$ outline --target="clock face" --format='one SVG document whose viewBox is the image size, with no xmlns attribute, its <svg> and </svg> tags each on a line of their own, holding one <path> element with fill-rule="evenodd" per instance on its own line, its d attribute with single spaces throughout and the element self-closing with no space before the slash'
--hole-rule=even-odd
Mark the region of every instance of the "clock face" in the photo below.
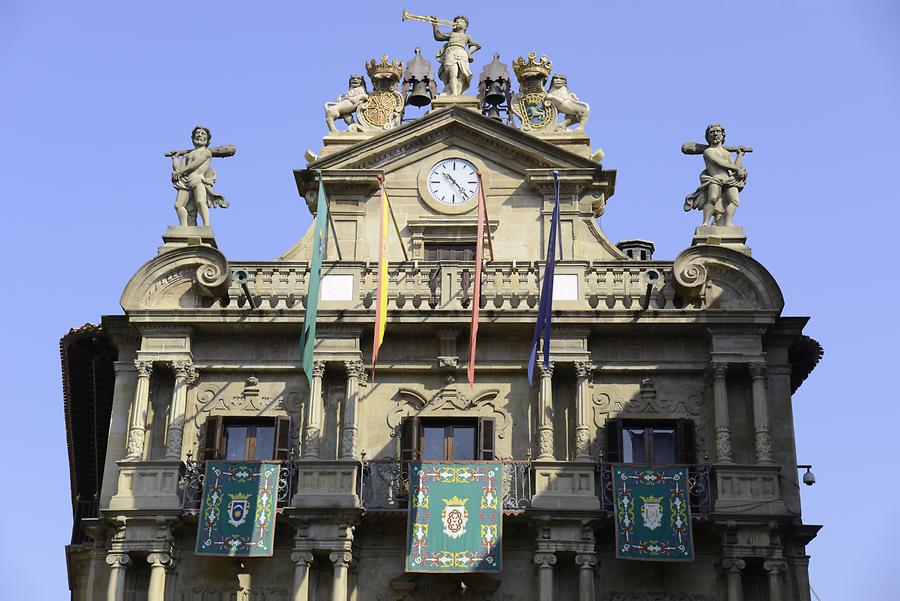
<svg viewBox="0 0 900 601">
<path fill-rule="evenodd" d="M 474 199 L 478 191 L 477 167 L 472 163 L 464 159 L 458 158 L 450 158 L 439 161 L 429 172 L 427 178 L 427 188 L 430 194 L 436 201 L 449 206 L 457 206 L 465 204 Z"/>
</svg>

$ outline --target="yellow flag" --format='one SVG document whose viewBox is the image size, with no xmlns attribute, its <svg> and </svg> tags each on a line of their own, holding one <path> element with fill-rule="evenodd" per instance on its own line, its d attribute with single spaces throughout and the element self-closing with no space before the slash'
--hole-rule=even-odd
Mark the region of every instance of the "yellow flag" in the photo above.
<svg viewBox="0 0 900 601">
<path fill-rule="evenodd" d="M 374 337 L 373 341 L 372 362 L 373 378 L 379 350 L 383 341 L 386 328 L 388 297 L 388 270 L 387 251 L 389 210 L 388 198 L 383 182 L 380 178 L 381 198 L 381 218 L 379 230 L 379 251 L 377 271 L 377 294 Z"/>
</svg>

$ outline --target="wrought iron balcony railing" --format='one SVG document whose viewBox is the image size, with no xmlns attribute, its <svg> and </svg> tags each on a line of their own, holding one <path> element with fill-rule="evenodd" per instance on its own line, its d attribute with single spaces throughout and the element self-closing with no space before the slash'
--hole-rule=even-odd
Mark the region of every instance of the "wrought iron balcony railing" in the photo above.
<svg viewBox="0 0 900 601">
<path fill-rule="evenodd" d="M 408 464 L 412 462 L 388 458 L 363 462 L 360 481 L 360 500 L 366 509 L 394 510 L 408 508 L 409 490 Z M 503 511 L 508 512 L 522 511 L 531 506 L 533 492 L 531 463 L 527 461 L 502 461 L 503 473 Z"/>
<path fill-rule="evenodd" d="M 205 473 L 205 462 L 188 459 L 185 463 L 185 471 L 180 481 L 182 510 L 190 512 L 199 510 L 202 496 Z M 282 462 L 279 473 L 277 507 L 282 508 L 290 503 L 296 488 L 296 466 L 292 461 Z"/>
<path fill-rule="evenodd" d="M 709 465 L 686 465 L 688 471 L 690 508 L 692 515 L 707 515 L 712 512 L 714 500 L 710 479 Z M 600 462 L 597 466 L 597 483 L 596 490 L 601 502 L 601 507 L 607 511 L 614 511 L 615 505 L 613 495 L 612 464 Z"/>
</svg>

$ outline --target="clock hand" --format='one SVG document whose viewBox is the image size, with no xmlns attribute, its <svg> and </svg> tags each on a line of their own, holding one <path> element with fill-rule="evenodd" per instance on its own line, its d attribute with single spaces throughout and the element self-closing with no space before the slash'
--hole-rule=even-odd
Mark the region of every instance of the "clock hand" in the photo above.
<svg viewBox="0 0 900 601">
<path fill-rule="evenodd" d="M 445 172 L 444 171 L 443 176 L 447 179 L 465 196 L 466 192 L 464 188 L 459 184 L 456 181 L 451 175 Z"/>
</svg>

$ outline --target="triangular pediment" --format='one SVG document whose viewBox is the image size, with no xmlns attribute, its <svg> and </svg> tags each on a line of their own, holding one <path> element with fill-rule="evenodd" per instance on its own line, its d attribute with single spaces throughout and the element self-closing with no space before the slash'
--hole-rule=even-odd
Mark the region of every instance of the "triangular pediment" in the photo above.
<svg viewBox="0 0 900 601">
<path fill-rule="evenodd" d="M 598 162 L 533 135 L 486 117 L 473 110 L 458 106 L 433 111 L 414 121 L 372 137 L 310 163 L 307 170 L 364 169 L 389 171 L 394 163 L 408 160 L 411 155 L 427 151 L 428 147 L 465 146 L 481 147 L 486 154 L 504 157 L 504 165 L 523 174 L 526 169 L 603 169 Z"/>
</svg>

